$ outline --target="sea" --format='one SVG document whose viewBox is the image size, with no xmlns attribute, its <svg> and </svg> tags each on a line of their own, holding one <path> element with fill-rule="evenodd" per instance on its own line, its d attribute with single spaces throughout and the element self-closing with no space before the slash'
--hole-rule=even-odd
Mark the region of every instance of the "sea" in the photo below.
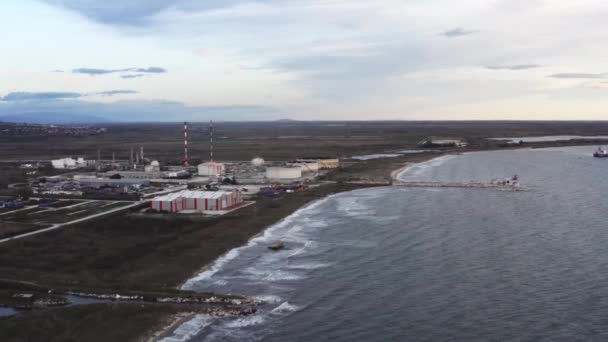
<svg viewBox="0 0 608 342">
<path fill-rule="evenodd" d="M 458 189 L 383 187 L 338 194 L 313 203 L 270 228 L 243 247 L 233 250 L 219 259 L 208 269 L 186 283 L 185 288 L 200 291 L 212 291 L 253 296 L 261 303 L 256 314 L 238 318 L 213 318 L 201 315 L 182 325 L 163 341 L 345 341 L 607 341 L 608 335 L 608 160 L 592 158 L 593 147 L 559 148 L 482 152 L 445 156 L 413 166 L 400 175 L 402 180 L 457 181 L 502 179 L 517 174 L 526 191 L 501 191 L 494 189 Z M 273 252 L 266 248 L 278 239 L 286 242 L 286 250 Z"/>
</svg>

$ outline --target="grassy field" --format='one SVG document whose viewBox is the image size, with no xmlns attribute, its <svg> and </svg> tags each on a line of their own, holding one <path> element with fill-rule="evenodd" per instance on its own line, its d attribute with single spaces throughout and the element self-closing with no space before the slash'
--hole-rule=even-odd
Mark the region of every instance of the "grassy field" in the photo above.
<svg viewBox="0 0 608 342">
<path fill-rule="evenodd" d="M 310 156 L 340 157 L 383 152 L 393 149 L 415 147 L 417 142 L 429 136 L 466 137 L 474 147 L 488 143 L 482 138 L 491 137 L 530 136 L 564 134 L 583 135 L 600 135 L 608 133 L 608 122 L 509 122 L 505 121 L 441 122 L 418 122 L 396 121 L 356 122 L 274 122 L 216 123 L 215 128 L 215 155 L 218 160 L 248 160 L 257 156 L 270 160 L 282 160 Z M 148 157 L 166 163 L 181 163 L 183 148 L 182 123 L 170 124 L 117 124 L 108 126 L 108 133 L 97 136 L 32 138 L 28 137 L 0 137 L 0 160 L 46 159 L 69 156 L 80 156 L 96 160 L 98 148 L 102 150 L 102 158 L 109 159 L 114 151 L 118 159 L 128 159 L 131 147 L 137 148 L 143 146 Z M 207 123 L 192 123 L 190 151 L 195 163 L 208 157 Z M 10 177 L 15 182 L 24 179 L 18 173 Z"/>
<path fill-rule="evenodd" d="M 220 218 L 193 218 L 176 216 L 161 218 L 151 218 L 137 214 L 123 214 L 75 225 L 29 238 L 0 245 L 0 273 L 5 278 L 61 286 L 103 287 L 110 288 L 172 288 L 184 281 L 202 267 L 233 248 L 241 245 L 268 226 L 276 222 L 307 203 L 331 193 L 353 189 L 359 186 L 333 184 L 320 187 L 306 192 L 289 194 L 283 200 L 260 200 L 254 205 L 239 210 Z"/>
</svg>

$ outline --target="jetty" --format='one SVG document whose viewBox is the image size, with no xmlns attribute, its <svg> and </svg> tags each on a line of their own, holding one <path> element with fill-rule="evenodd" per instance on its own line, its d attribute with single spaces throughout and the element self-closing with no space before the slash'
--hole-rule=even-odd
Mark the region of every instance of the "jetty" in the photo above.
<svg viewBox="0 0 608 342">
<path fill-rule="evenodd" d="M 429 188 L 468 188 L 491 189 L 495 189 L 517 191 L 526 191 L 527 189 L 519 185 L 519 183 L 508 183 L 501 181 L 486 181 L 488 182 L 480 181 L 458 182 L 425 181 L 394 181 L 392 185 L 395 186 Z"/>
</svg>

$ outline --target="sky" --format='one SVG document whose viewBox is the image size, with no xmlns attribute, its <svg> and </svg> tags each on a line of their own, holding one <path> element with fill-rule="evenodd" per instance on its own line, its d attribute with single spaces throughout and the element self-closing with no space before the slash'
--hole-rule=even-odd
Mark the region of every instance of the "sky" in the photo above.
<svg viewBox="0 0 608 342">
<path fill-rule="evenodd" d="M 608 103 L 608 1 L 593 0 L 231 0 L 1 0 L 0 5 L 0 115 L 43 114 L 51 116 L 62 114 L 87 115 L 122 121 L 272 120 L 276 119 L 323 120 L 605 120 Z"/>
</svg>

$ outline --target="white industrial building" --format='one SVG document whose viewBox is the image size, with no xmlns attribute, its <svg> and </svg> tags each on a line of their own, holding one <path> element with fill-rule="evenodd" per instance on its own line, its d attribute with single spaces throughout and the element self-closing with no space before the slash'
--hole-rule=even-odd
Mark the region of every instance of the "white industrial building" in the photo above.
<svg viewBox="0 0 608 342">
<path fill-rule="evenodd" d="M 331 159 L 325 158 L 305 158 L 303 159 L 299 159 L 295 161 L 298 163 L 317 163 L 319 169 L 332 169 L 339 168 L 340 166 L 340 160 L 336 158 Z"/>
<path fill-rule="evenodd" d="M 286 166 L 288 167 L 268 167 L 266 170 L 266 178 L 270 179 L 281 180 L 285 180 L 298 179 L 302 177 L 302 168 L 299 166 L 290 166 L 292 167 Z"/>
<path fill-rule="evenodd" d="M 151 173 L 152 172 L 160 172 L 160 163 L 157 161 L 155 160 L 150 163 L 150 164 L 145 166 L 144 168 L 145 172 Z"/>
<path fill-rule="evenodd" d="M 318 172 L 320 167 L 318 161 L 298 161 L 294 162 L 288 164 L 291 165 L 289 166 L 300 167 L 304 173 L 310 172 L 315 173 L 313 172 Z"/>
<path fill-rule="evenodd" d="M 198 172 L 199 176 L 205 176 L 210 177 L 223 175 L 225 172 L 225 165 L 221 163 L 211 162 L 207 162 L 202 164 L 198 165 Z"/>
<path fill-rule="evenodd" d="M 184 211 L 196 211 L 200 212 L 209 211 L 218 211 L 231 209 L 241 204 L 243 200 L 241 192 L 237 190 L 227 191 L 192 191 L 187 190 L 153 198 L 150 203 L 150 208 L 162 212 L 169 212 L 176 213 Z"/>
<path fill-rule="evenodd" d="M 74 159 L 70 157 L 66 158 L 51 161 L 53 167 L 57 169 L 73 169 L 87 166 L 87 162 L 82 158 Z"/>
</svg>

